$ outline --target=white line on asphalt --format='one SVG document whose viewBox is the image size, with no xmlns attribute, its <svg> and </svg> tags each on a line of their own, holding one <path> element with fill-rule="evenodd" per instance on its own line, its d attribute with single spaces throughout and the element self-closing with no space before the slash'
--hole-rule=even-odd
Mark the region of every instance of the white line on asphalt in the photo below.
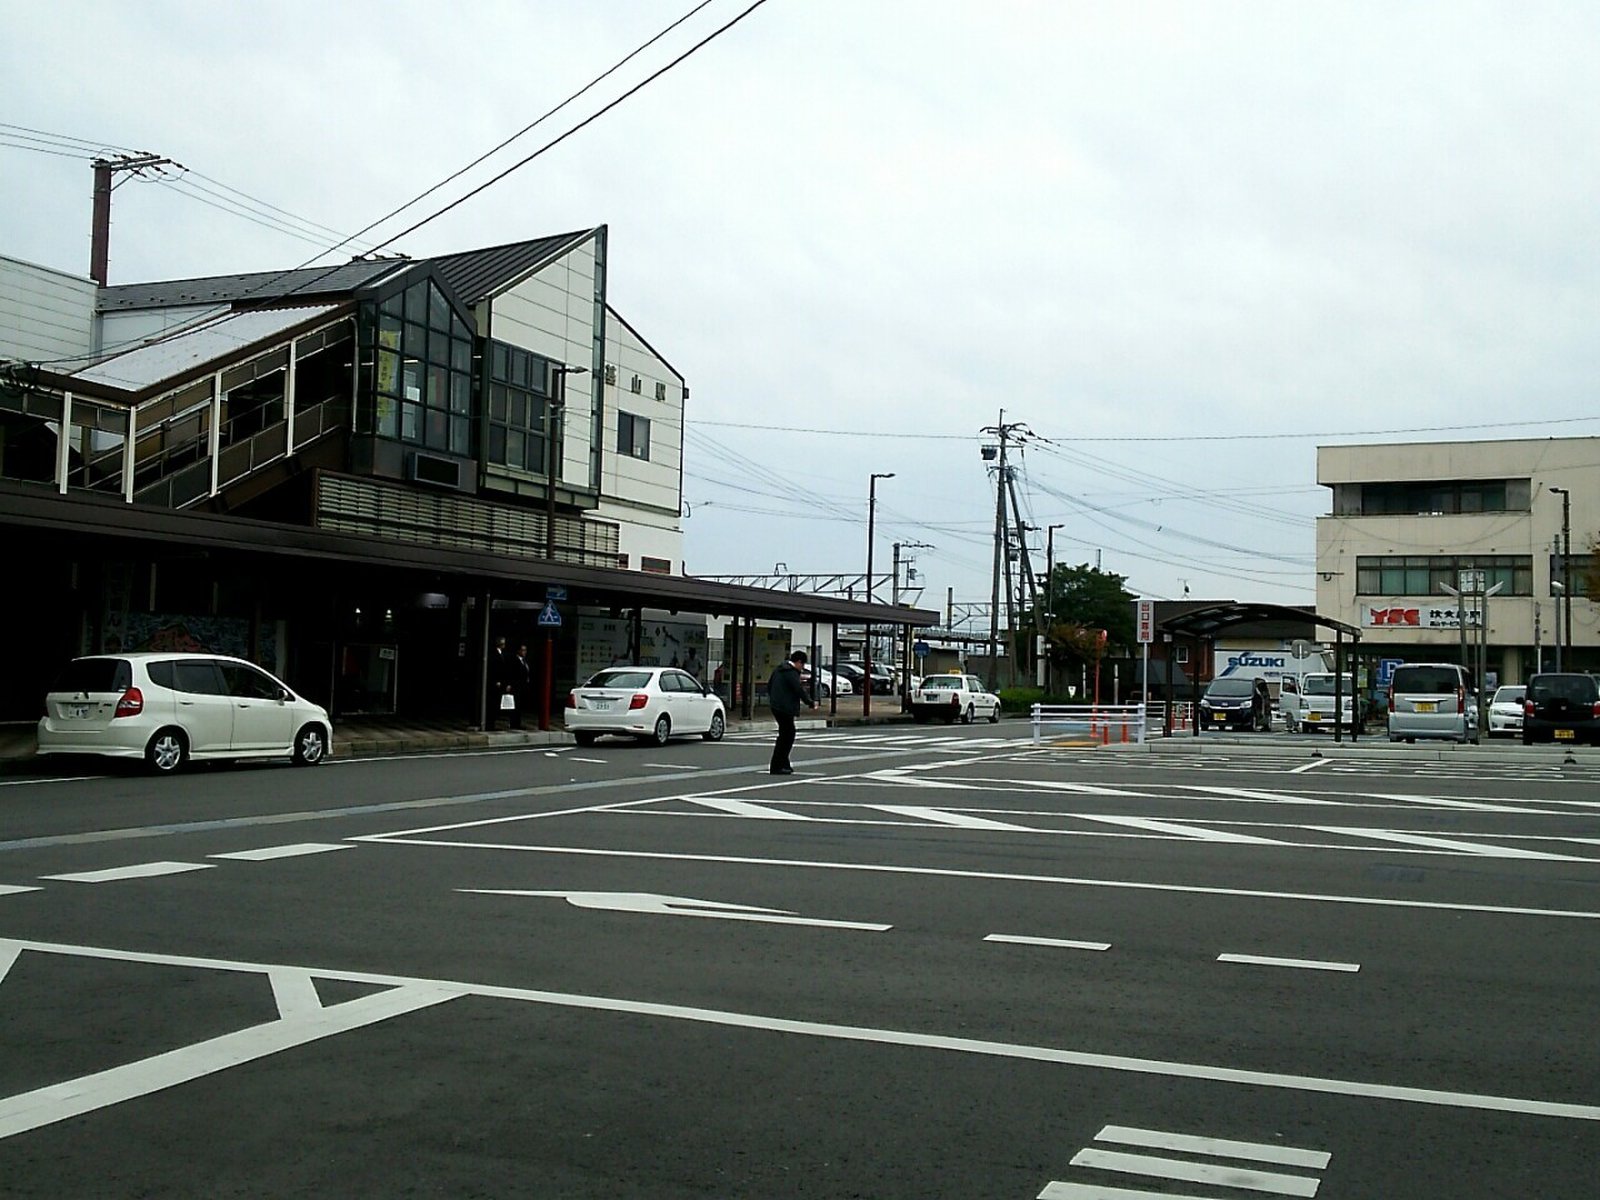
<svg viewBox="0 0 1600 1200">
<path fill-rule="evenodd" d="M 318 843 L 300 843 L 245 851 L 211 854 L 206 857 L 219 859 L 249 861 L 268 861 L 283 858 L 317 854 L 355 848 L 347 843 L 338 844 Z"/>
<path fill-rule="evenodd" d="M 180 862 L 162 861 L 94 871 L 51 875 L 40 877 L 49 880 L 96 884 L 131 879 L 177 874 L 202 870 L 214 869 L 215 864 L 203 864 Z"/>
<path fill-rule="evenodd" d="M 1071 1165 L 1118 1172 L 1300 1197 L 1314 1197 L 1321 1181 L 1311 1178 L 1251 1170 L 1227 1165 L 1217 1165 L 1099 1150 L 1090 1148 L 1078 1152 L 1071 1160 Z"/>
<path fill-rule="evenodd" d="M 79 776 L 75 777 L 52 777 L 36 779 L 31 778 L 8 780 L 0 780 L 0 787 L 26 786 L 78 782 L 100 778 L 103 776 Z"/>
<path fill-rule="evenodd" d="M 699 766 L 687 764 L 655 763 L 645 763 L 644 766 L 650 768 L 681 771 L 689 771 L 691 772 L 703 770 Z"/>
<path fill-rule="evenodd" d="M 1179 1134 L 1163 1131 L 1108 1125 L 1097 1134 L 1095 1140 L 1203 1155 L 1244 1159 L 1320 1170 L 1326 1168 L 1331 1160 L 1330 1153 L 1285 1146 Z"/>
<path fill-rule="evenodd" d="M 1207 828 L 1144 818 L 1091 814 L 1074 813 L 1069 815 L 1076 819 L 1142 830 L 1179 838 L 1218 843 L 1265 845 L 1282 845 L 1286 844 L 1271 839 Z"/>
<path fill-rule="evenodd" d="M 604 760 L 582 757 L 572 756 L 565 761 L 597 765 L 607 765 L 608 760 Z"/>
<path fill-rule="evenodd" d="M 564 899 L 574 907 L 615 912 L 709 918 L 736 921 L 880 932 L 891 930 L 891 925 L 884 924 L 798 917 L 790 911 L 647 893 L 620 893 L 495 889 L 463 889 L 456 890 L 468 894 Z"/>
<path fill-rule="evenodd" d="M 782 809 L 747 801 L 732 798 L 715 796 L 686 796 L 668 798 L 664 800 L 682 800 L 704 807 L 713 809 L 727 815 L 749 819 L 799 821 L 808 821 L 812 818 Z"/>
<path fill-rule="evenodd" d="M 968 813 L 943 810 L 930 807 L 887 805 L 871 805 L 870 808 L 892 814 L 949 826 L 971 829 L 1036 832 L 1025 827 L 993 820 Z"/>
<path fill-rule="evenodd" d="M 1218 955 L 1216 961 L 1227 963 L 1271 966 L 1352 973 L 1360 971 L 1360 964 L 1338 962 L 1225 953 Z"/>
<path fill-rule="evenodd" d="M 11 968 L 19 958 L 21 951 L 20 945 L 16 943 L 0 942 L 0 983 L 2 983 Z"/>
<path fill-rule="evenodd" d="M 1305 773 L 1330 763 L 1334 760 L 1322 758 L 1313 759 L 1297 767 L 1291 769 L 1288 773 L 1294 773 L 1296 774 Z"/>
<path fill-rule="evenodd" d="M 269 971 L 269 979 L 280 1017 L 286 1019 L 305 1015 L 320 1010 L 323 1006 L 310 973 L 305 971 L 285 970 Z"/>
<path fill-rule="evenodd" d="M 1473 800 L 1461 800 L 1435 796 L 1424 796 L 1401 794 L 1384 794 L 1370 793 L 1377 798 L 1391 800 L 1409 804 L 1419 804 L 1444 808 L 1454 808 L 1481 811 L 1504 812 L 1539 815 L 1558 815 L 1554 810 L 1531 810 L 1517 806 Z M 1536 802 L 1543 803 L 1550 802 L 1541 800 Z"/>
<path fill-rule="evenodd" d="M 1189 791 L 1235 799 L 1258 802 L 1285 804 L 1311 804 L 1318 805 L 1332 803 L 1329 801 L 1314 799 L 1298 794 L 1227 787 L 1200 785 L 1179 785 L 1174 786 Z"/>
<path fill-rule="evenodd" d="M 1506 846 L 1487 845 L 1479 843 L 1432 837 L 1381 829 L 1311 826 L 1307 828 L 1341 836 L 1354 836 L 1455 853 L 1502 858 L 1567 861 L 1580 861 L 1567 856 Z"/>
<path fill-rule="evenodd" d="M 1003 934 L 989 934 L 983 940 L 989 942 L 1034 946 L 1074 949 L 1093 951 L 1105 951 L 1111 948 L 1110 943 Z"/>
<path fill-rule="evenodd" d="M 36 891 L 43 890 L 33 886 L 0 885 L 0 896 Z"/>
<path fill-rule="evenodd" d="M 1238 889 L 1129 880 L 1115 880 L 865 863 L 557 846 L 435 840 L 386 834 L 354 837 L 348 840 L 385 845 L 448 848 L 479 851 L 492 850 L 562 855 L 848 871 L 1014 882 L 1262 899 L 1318 902 L 1363 906 L 1521 916 L 1600 920 L 1600 911 L 1548 909 L 1359 896 Z"/>
<path fill-rule="evenodd" d="M 1158 1193 L 1139 1189 L 1127 1189 L 1097 1184 L 1083 1184 L 1061 1181 L 1051 1181 L 1038 1195 L 1037 1200 L 1216 1200 L 1215 1194 L 1177 1193 L 1164 1190 Z"/>
<path fill-rule="evenodd" d="M 323 1019 L 370 1001 L 414 999 L 413 1008 L 463 995 L 531 1002 L 569 1008 L 698 1022 L 718 1026 L 865 1043 L 940 1050 L 1006 1059 L 1334 1095 L 1600 1122 L 1600 1105 L 1487 1095 L 1160 1060 L 880 1028 L 851 1026 L 627 999 L 382 974 L 244 962 L 0 938 L 0 950 L 8 948 L 106 960 L 263 974 L 276 970 L 311 971 L 318 977 L 402 989 L 323 1009 Z M 7 1107 L 22 1098 L 0 1101 L 0 1136 L 4 1136 Z M 261 1049 L 254 1057 L 312 1039 L 300 1036 L 284 1045 Z M 270 1025 L 242 1032 L 247 1035 L 274 1028 Z M 200 1074 L 228 1065 L 220 1062 Z"/>
</svg>

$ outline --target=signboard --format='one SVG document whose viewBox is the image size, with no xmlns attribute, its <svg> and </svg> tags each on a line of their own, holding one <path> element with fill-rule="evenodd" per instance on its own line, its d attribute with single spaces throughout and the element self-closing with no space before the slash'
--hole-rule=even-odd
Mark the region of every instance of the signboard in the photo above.
<svg viewBox="0 0 1600 1200">
<path fill-rule="evenodd" d="M 1288 650 L 1238 649 L 1217 648 L 1214 655 L 1213 678 L 1235 677 L 1246 678 L 1261 678 L 1271 683 L 1280 683 L 1286 677 L 1295 677 L 1310 672 L 1323 672 L 1330 669 L 1320 651 L 1306 657 L 1297 657 Z"/>
<path fill-rule="evenodd" d="M 915 657 L 919 659 L 925 658 L 931 653 L 931 647 L 926 641 L 918 640 L 913 645 L 912 650 Z"/>
<path fill-rule="evenodd" d="M 1477 569 L 1458 570 L 1458 589 L 1461 593 L 1474 595 L 1484 593 L 1486 586 L 1486 572 Z"/>
<path fill-rule="evenodd" d="M 1154 640 L 1154 600 L 1140 599 L 1137 603 L 1137 641 L 1141 644 L 1151 644 Z"/>
<path fill-rule="evenodd" d="M 564 602 L 568 600 L 568 593 L 567 588 L 563 585 L 559 585 L 549 584 L 545 588 L 547 602 Z"/>
<path fill-rule="evenodd" d="M 1362 605 L 1362 626 L 1366 628 L 1393 628 L 1417 630 L 1456 630 L 1461 628 L 1461 608 L 1455 605 L 1420 602 L 1400 602 L 1382 606 Z M 1479 608 L 1467 608 L 1467 627 L 1476 628 L 1481 626 L 1482 614 Z"/>
<path fill-rule="evenodd" d="M 577 678 L 584 679 L 609 666 L 628 665 L 678 667 L 706 683 L 707 629 L 703 623 L 669 620 L 646 620 L 641 623 L 639 652 L 636 656 L 630 650 L 631 620 L 582 614 L 578 619 L 578 655 Z"/>
<path fill-rule="evenodd" d="M 542 628 L 559 628 L 562 623 L 562 618 L 559 612 L 552 603 L 547 603 L 539 614 L 537 620 L 538 626 Z"/>
<path fill-rule="evenodd" d="M 1377 685 L 1381 688 L 1387 688 L 1392 681 L 1392 677 L 1396 668 L 1403 664 L 1404 660 L 1396 658 L 1384 658 L 1379 660 L 1377 678 Z"/>
</svg>

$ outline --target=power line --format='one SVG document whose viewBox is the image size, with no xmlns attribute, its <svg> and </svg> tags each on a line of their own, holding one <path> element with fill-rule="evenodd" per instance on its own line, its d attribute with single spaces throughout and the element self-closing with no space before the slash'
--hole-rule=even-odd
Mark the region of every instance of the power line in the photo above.
<svg viewBox="0 0 1600 1200">
<path fill-rule="evenodd" d="M 24 144 L 18 141 L 9 141 L 0 136 L 0 146 L 4 146 L 37 153 L 71 158 L 83 161 L 93 161 L 94 155 L 85 151 L 75 151 L 64 149 L 52 149 L 45 146 Z"/>
</svg>

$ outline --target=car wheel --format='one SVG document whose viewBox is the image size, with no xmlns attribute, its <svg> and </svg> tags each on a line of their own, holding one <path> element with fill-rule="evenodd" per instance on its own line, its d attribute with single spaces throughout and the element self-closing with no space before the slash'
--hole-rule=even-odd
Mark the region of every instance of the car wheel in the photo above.
<svg viewBox="0 0 1600 1200">
<path fill-rule="evenodd" d="M 1000 707 L 997 703 L 992 709 L 989 716 L 989 721 L 991 724 L 1000 722 Z"/>
<path fill-rule="evenodd" d="M 292 754 L 292 762 L 298 766 L 312 766 L 320 764 L 326 756 L 328 746 L 326 734 L 322 726 L 315 723 L 310 723 L 300 729 L 295 738 Z"/>
<path fill-rule="evenodd" d="M 1299 723 L 1291 718 L 1286 718 L 1286 731 L 1292 735 L 1300 733 L 1300 727 Z"/>
<path fill-rule="evenodd" d="M 719 711 L 713 714 L 709 729 L 702 734 L 704 740 L 714 742 L 722 740 L 725 730 L 725 722 L 723 714 Z"/>
<path fill-rule="evenodd" d="M 975 713 L 973 705 L 969 704 L 964 711 L 961 717 L 962 723 L 969 725 L 973 723 L 975 718 Z"/>
<path fill-rule="evenodd" d="M 655 723 L 651 739 L 656 746 L 664 746 L 668 743 L 671 732 L 671 725 L 670 718 L 664 714 Z"/>
<path fill-rule="evenodd" d="M 598 734 L 591 731 L 578 731 L 573 734 L 576 744 L 583 747 L 593 746 L 597 740 Z"/>
<path fill-rule="evenodd" d="M 185 736 L 180 729 L 170 727 L 159 730 L 151 739 L 146 748 L 145 759 L 147 767 L 155 774 L 173 774 L 186 763 L 188 756 L 188 744 Z"/>
</svg>

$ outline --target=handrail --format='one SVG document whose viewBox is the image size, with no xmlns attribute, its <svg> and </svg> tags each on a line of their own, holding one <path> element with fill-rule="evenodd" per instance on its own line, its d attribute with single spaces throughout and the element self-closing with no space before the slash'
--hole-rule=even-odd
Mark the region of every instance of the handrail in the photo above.
<svg viewBox="0 0 1600 1200">
<path fill-rule="evenodd" d="M 1091 741 L 1104 745 L 1113 742 L 1143 744 L 1146 736 L 1147 712 L 1145 703 L 1121 705 L 1051 705 L 1036 703 L 1030 707 L 1034 745 L 1041 744 L 1043 728 L 1047 725 L 1064 726 L 1070 729 L 1081 729 Z"/>
</svg>

